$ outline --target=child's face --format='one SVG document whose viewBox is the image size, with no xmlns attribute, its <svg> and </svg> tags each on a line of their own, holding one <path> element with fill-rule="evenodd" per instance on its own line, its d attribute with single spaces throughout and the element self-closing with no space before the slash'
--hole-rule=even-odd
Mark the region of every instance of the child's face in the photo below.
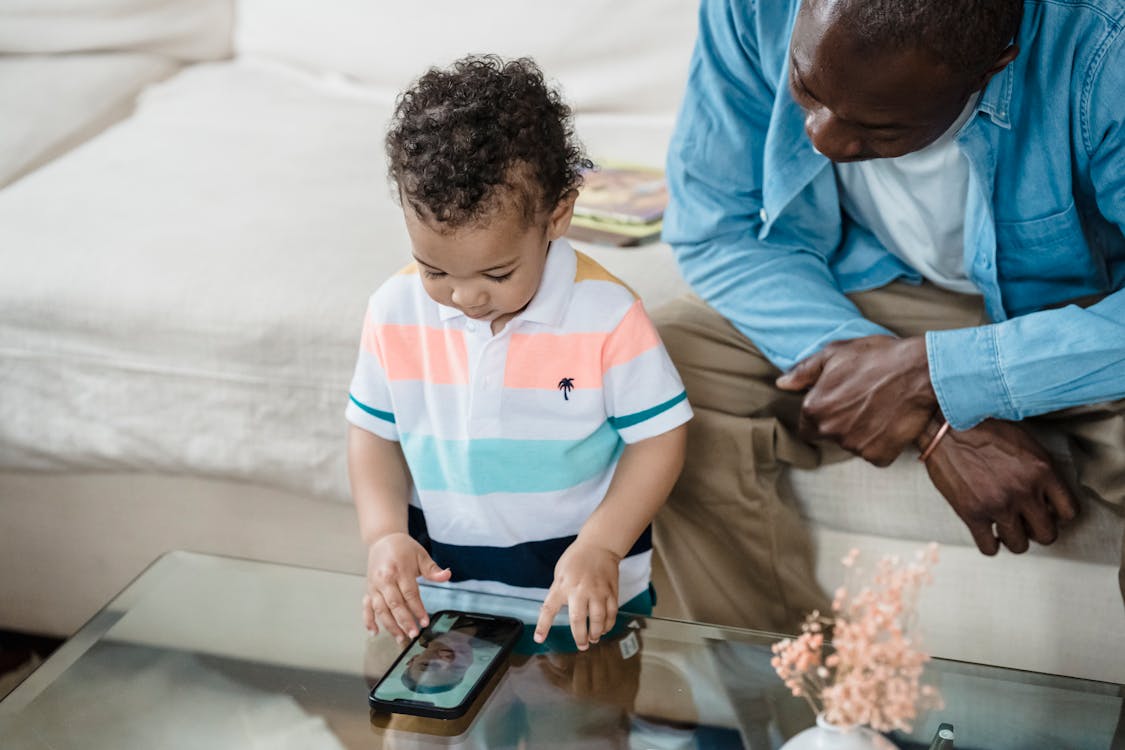
<svg viewBox="0 0 1125 750">
<path fill-rule="evenodd" d="M 405 222 L 425 290 L 436 302 L 456 309 L 473 319 L 491 322 L 494 334 L 528 305 L 538 289 L 545 265 L 549 242 L 559 238 L 567 231 L 573 211 L 574 196 L 563 199 L 549 215 L 541 216 L 529 224 L 516 209 L 500 209 L 479 225 L 442 233 L 429 226 L 408 206 L 404 207 Z"/>
</svg>

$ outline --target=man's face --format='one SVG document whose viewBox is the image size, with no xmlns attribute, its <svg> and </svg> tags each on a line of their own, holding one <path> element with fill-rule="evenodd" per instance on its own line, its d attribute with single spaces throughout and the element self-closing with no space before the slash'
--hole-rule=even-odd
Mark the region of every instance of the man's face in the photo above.
<svg viewBox="0 0 1125 750">
<path fill-rule="evenodd" d="M 421 688 L 436 689 L 448 688 L 460 683 L 473 660 L 473 650 L 467 638 L 458 637 L 458 632 L 452 636 L 439 637 L 427 644 L 423 652 L 412 657 L 407 664 L 407 672 Z"/>
<path fill-rule="evenodd" d="M 899 156 L 925 148 L 947 130 L 958 117 L 979 82 L 957 72 L 921 50 L 881 51 L 862 44 L 834 21 L 839 8 L 833 0 L 805 0 L 797 18 L 790 47 L 789 84 L 794 99 L 805 111 L 805 129 L 815 149 L 836 163 Z"/>
</svg>

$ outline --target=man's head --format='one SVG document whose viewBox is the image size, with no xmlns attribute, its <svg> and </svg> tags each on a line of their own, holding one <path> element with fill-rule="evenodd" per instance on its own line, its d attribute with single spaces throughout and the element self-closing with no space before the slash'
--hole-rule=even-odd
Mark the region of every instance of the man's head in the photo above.
<svg viewBox="0 0 1125 750">
<path fill-rule="evenodd" d="M 794 98 L 806 111 L 805 127 L 816 149 L 835 162 L 899 156 L 926 147 L 953 124 L 971 96 L 1016 57 L 1019 49 L 1012 44 L 1023 12 L 1021 0 L 804 0 L 794 27 L 790 49 L 790 87 Z"/>
<path fill-rule="evenodd" d="M 427 694 L 447 692 L 461 683 L 474 658 L 470 637 L 458 631 L 450 631 L 436 637 L 426 645 L 423 651 L 410 659 L 401 678 L 405 686 L 414 692 Z"/>
<path fill-rule="evenodd" d="M 432 69 L 400 96 L 386 140 L 390 176 L 402 203 L 407 226 L 427 291 L 437 302 L 459 309 L 470 317 L 493 321 L 510 318 L 526 306 L 537 289 L 544 268 L 548 243 L 567 232 L 583 169 L 591 166 L 574 135 L 570 109 L 545 82 L 539 69 L 529 58 L 507 61 L 491 56 L 467 56 L 444 70 Z"/>
</svg>

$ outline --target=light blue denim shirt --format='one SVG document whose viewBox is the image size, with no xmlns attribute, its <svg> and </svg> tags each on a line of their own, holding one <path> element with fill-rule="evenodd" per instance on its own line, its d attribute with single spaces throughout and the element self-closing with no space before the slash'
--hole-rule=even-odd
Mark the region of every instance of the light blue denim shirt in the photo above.
<svg viewBox="0 0 1125 750">
<path fill-rule="evenodd" d="M 971 165 L 964 233 L 965 271 L 980 291 L 992 324 L 926 334 L 931 378 L 943 413 L 955 429 L 966 429 L 989 417 L 1017 420 L 1071 406 L 1125 398 L 1125 0 L 1028 0 L 1018 37 L 1019 57 L 986 85 L 973 116 L 955 139 Z M 843 293 L 877 288 L 899 278 L 919 284 L 921 276 L 893 256 L 870 233 L 842 215 L 832 164 L 814 151 L 803 129 L 803 115 L 787 86 L 788 43 L 799 0 L 703 0 L 688 86 L 667 162 L 671 198 L 663 238 L 674 247 L 682 272 L 695 291 L 746 334 L 774 364 L 785 370 L 832 341 L 889 332 L 862 317 Z M 1108 295 L 1092 307 L 1050 307 L 1094 293 Z"/>
</svg>

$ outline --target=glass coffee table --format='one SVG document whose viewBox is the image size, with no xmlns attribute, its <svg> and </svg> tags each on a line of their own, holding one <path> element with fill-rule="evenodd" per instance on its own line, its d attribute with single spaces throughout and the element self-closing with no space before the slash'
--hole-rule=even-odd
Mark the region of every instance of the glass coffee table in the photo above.
<svg viewBox="0 0 1125 750">
<path fill-rule="evenodd" d="M 370 713 L 366 695 L 400 650 L 390 637 L 367 637 L 358 617 L 363 578 L 352 575 L 180 552 L 159 559 L 67 642 L 0 704 L 0 746 L 6 750 L 202 748 L 474 748 L 775 748 L 814 720 L 804 702 L 789 695 L 769 667 L 772 634 L 623 614 L 617 634 L 582 654 L 553 652 L 513 656 L 469 714 L 453 722 Z M 940 721 L 955 725 L 957 749 L 1107 748 L 1125 746 L 1122 686 L 935 659 L 926 677 L 944 693 L 946 708 L 921 716 L 912 735 L 891 735 L 900 748 L 927 748 Z M 512 615 L 534 623 L 539 602 L 423 586 L 428 610 L 454 609 Z"/>
</svg>

